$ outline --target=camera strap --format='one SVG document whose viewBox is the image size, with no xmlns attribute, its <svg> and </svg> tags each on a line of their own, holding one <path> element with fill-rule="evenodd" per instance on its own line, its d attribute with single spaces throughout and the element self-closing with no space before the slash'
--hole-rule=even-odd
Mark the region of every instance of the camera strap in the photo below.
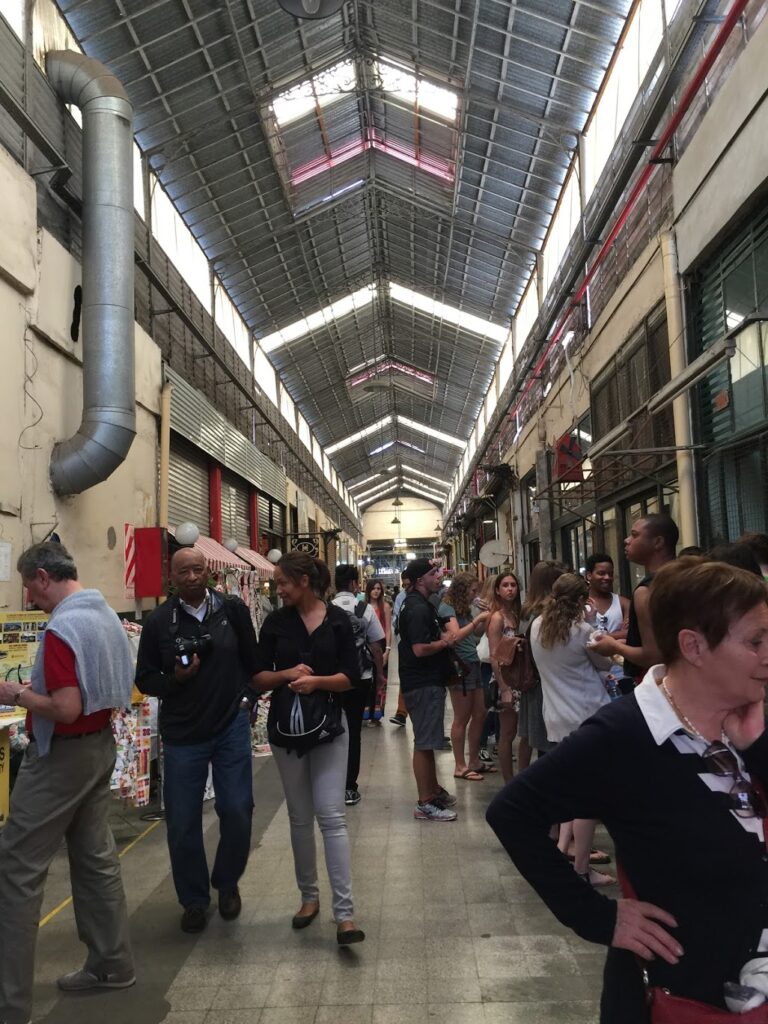
<svg viewBox="0 0 768 1024">
<path fill-rule="evenodd" d="M 169 633 L 172 640 L 174 640 L 179 630 L 179 612 L 181 601 L 178 595 L 174 595 L 171 599 L 172 606 L 171 611 L 171 619 L 169 627 Z M 205 598 L 206 608 L 205 614 L 202 620 L 196 620 L 201 626 L 206 624 L 213 613 L 215 601 L 213 593 L 207 589 Z"/>
</svg>

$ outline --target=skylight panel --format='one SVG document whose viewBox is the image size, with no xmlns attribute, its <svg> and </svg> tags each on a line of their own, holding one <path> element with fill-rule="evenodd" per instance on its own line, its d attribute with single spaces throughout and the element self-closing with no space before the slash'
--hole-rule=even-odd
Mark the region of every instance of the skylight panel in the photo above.
<svg viewBox="0 0 768 1024">
<path fill-rule="evenodd" d="M 398 413 L 397 418 L 398 422 L 416 431 L 464 450 L 466 447 L 466 442 L 444 432 L 440 431 L 402 415 Z"/>
<path fill-rule="evenodd" d="M 328 325 L 353 311 L 369 304 L 376 294 L 376 285 L 367 285 L 362 288 L 336 301 L 314 313 L 260 339 L 261 348 L 266 352 L 270 352 L 280 347 L 306 335 L 324 325 Z"/>
<path fill-rule="evenodd" d="M 369 457 L 377 455 L 387 450 L 392 447 L 395 443 L 395 441 L 391 440 L 387 442 L 369 452 Z"/>
<path fill-rule="evenodd" d="M 381 473 L 374 473 L 365 479 L 358 482 L 354 484 L 350 485 L 348 489 L 350 492 L 362 486 L 366 485 L 375 479 L 381 476 Z"/>
<path fill-rule="evenodd" d="M 373 424 L 356 432 L 353 434 L 330 446 L 326 450 L 326 454 L 330 455 L 351 445 L 374 433 L 392 422 L 392 415 L 387 415 Z"/>
<path fill-rule="evenodd" d="M 414 443 L 403 440 L 398 440 L 396 443 L 402 446 L 422 454 L 426 454 L 425 450 L 414 444 Z"/>
<path fill-rule="evenodd" d="M 384 92 L 392 94 L 420 110 L 433 113 L 450 124 L 455 124 L 458 110 L 458 97 L 456 93 L 420 78 L 405 70 L 381 61 L 375 67 Z"/>
<path fill-rule="evenodd" d="M 383 491 L 384 491 L 394 485 L 397 481 L 390 480 L 376 486 L 366 491 L 360 493 L 356 498 L 358 502 L 366 500 L 371 496 Z"/>
<path fill-rule="evenodd" d="M 442 502 L 445 500 L 445 495 L 431 490 L 428 485 L 416 480 L 404 476 L 403 479 L 404 485 L 416 490 L 420 493 L 429 495 L 431 498 L 436 499 Z"/>
<path fill-rule="evenodd" d="M 356 67 L 351 59 L 340 63 L 282 92 L 274 98 L 271 105 L 272 111 L 279 126 L 284 127 L 318 108 L 326 107 L 347 93 L 355 92 L 357 84 Z"/>
<path fill-rule="evenodd" d="M 464 312 L 393 282 L 390 282 L 389 288 L 392 299 L 404 305 L 412 307 L 430 316 L 444 320 L 472 333 L 497 341 L 501 345 L 507 340 L 508 329 L 469 313 Z"/>
<path fill-rule="evenodd" d="M 360 502 L 358 506 L 361 510 L 370 504 L 383 499 L 389 494 L 400 489 L 400 484 L 394 482 L 379 494 L 368 498 Z"/>
<path fill-rule="evenodd" d="M 402 468 L 404 472 L 410 473 L 429 481 L 431 481 L 435 484 L 437 484 L 439 488 L 448 490 L 449 485 L 447 482 L 423 472 L 409 465 L 403 464 Z"/>
</svg>

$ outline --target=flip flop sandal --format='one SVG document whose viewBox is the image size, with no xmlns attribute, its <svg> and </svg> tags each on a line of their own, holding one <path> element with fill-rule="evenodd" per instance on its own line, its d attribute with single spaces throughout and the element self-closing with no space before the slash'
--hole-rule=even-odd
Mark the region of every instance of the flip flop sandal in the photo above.
<svg viewBox="0 0 768 1024">
<path fill-rule="evenodd" d="M 484 781 L 482 773 L 473 769 L 469 769 L 459 774 L 454 774 L 454 778 L 472 782 L 477 782 Z"/>
<path fill-rule="evenodd" d="M 488 774 L 497 773 L 498 769 L 494 766 L 486 763 L 482 763 L 479 767 L 472 769 L 471 770 L 481 774 Z"/>
<path fill-rule="evenodd" d="M 593 849 L 590 852 L 589 862 L 591 866 L 607 864 L 611 862 L 611 857 L 605 852 Z M 574 862 L 575 858 L 573 854 L 568 853 L 566 856 L 570 862 Z"/>
</svg>

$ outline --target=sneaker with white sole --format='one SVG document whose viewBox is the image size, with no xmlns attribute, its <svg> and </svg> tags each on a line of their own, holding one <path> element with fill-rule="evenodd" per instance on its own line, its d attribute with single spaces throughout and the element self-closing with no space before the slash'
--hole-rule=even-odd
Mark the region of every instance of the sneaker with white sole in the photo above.
<svg viewBox="0 0 768 1024">
<path fill-rule="evenodd" d="M 436 795 L 432 798 L 430 802 L 434 803 L 441 807 L 454 807 L 457 803 L 457 797 L 446 790 L 445 788 L 441 787 Z"/>
<path fill-rule="evenodd" d="M 418 820 L 426 820 L 438 822 L 451 822 L 457 820 L 457 813 L 432 801 L 427 802 L 417 802 L 414 811 L 414 818 Z"/>
<path fill-rule="evenodd" d="M 484 747 L 479 750 L 479 759 L 482 763 L 489 764 L 493 764 L 493 758 L 491 754 L 487 748 Z"/>
<path fill-rule="evenodd" d="M 350 806 L 355 805 L 361 801 L 361 793 L 356 789 L 345 789 L 345 805 Z"/>
<path fill-rule="evenodd" d="M 85 991 L 95 989 L 121 989 L 133 986 L 136 980 L 135 974 L 131 972 L 108 974 L 97 974 L 84 968 L 69 973 L 57 979 L 57 985 L 62 991 L 74 992 Z"/>
</svg>

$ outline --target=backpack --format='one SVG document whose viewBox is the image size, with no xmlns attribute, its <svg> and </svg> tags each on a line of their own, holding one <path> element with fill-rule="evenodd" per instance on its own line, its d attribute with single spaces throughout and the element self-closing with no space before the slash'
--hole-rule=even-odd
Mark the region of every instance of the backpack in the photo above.
<svg viewBox="0 0 768 1024">
<path fill-rule="evenodd" d="M 354 611 L 347 613 L 351 622 L 358 659 L 359 673 L 361 677 L 372 671 L 374 663 L 367 637 L 367 624 L 364 619 L 365 613 L 368 606 L 364 603 L 358 601 L 355 606 Z"/>
</svg>

